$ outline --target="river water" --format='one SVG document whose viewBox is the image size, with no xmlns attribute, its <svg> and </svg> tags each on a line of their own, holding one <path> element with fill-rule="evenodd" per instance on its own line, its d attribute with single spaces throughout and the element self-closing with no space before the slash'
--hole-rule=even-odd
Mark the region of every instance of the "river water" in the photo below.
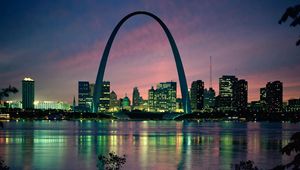
<svg viewBox="0 0 300 170">
<path fill-rule="evenodd" d="M 45 170 L 66 169 L 76 170 L 89 169 L 97 169 L 97 156 L 100 154 L 106 154 L 113 151 L 119 155 L 126 154 L 126 163 L 122 169 L 153 169 L 157 170 L 178 169 L 231 169 L 233 164 L 243 160 L 253 160 L 258 167 L 263 168 L 270 168 L 281 163 L 285 163 L 293 158 L 281 155 L 279 151 L 281 147 L 287 144 L 291 135 L 295 132 L 300 131 L 300 124 L 285 123 L 253 122 L 244 123 L 240 122 L 213 122 L 169 121 L 17 121 L 4 122 L 4 129 L 0 129 L 0 156 L 12 170 L 17 169 L 41 169 Z"/>
</svg>

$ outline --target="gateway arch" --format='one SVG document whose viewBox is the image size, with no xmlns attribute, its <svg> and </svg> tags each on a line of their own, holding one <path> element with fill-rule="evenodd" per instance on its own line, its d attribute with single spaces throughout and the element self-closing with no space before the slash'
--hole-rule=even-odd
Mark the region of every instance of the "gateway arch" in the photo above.
<svg viewBox="0 0 300 170">
<path fill-rule="evenodd" d="M 117 25 L 112 32 L 106 45 L 100 63 L 97 75 L 93 97 L 93 111 L 94 113 L 98 112 L 99 102 L 100 95 L 101 95 L 103 79 L 107 61 L 112 44 L 114 39 L 116 35 L 123 23 L 133 16 L 138 15 L 145 15 L 150 17 L 156 20 L 160 25 L 163 29 L 168 39 L 173 52 L 174 57 L 178 74 L 181 92 L 182 96 L 182 100 L 184 113 L 191 113 L 190 100 L 189 96 L 187 83 L 186 78 L 178 49 L 174 39 L 166 25 L 162 22 L 162 20 L 155 15 L 151 13 L 144 11 L 137 11 L 132 13 L 131 13 L 124 17 Z"/>
</svg>

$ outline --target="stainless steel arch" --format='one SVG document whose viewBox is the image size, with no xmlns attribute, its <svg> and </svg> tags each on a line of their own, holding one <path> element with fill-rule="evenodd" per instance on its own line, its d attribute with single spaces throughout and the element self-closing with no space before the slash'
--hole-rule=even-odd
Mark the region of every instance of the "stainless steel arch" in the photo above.
<svg viewBox="0 0 300 170">
<path fill-rule="evenodd" d="M 186 79 L 183 66 L 181 60 L 179 52 L 177 48 L 177 46 L 174 39 L 166 25 L 162 22 L 162 20 L 155 15 L 151 13 L 144 11 L 137 11 L 132 13 L 131 13 L 124 17 L 117 25 L 114 29 L 110 36 L 103 53 L 98 72 L 95 85 L 94 87 L 93 106 L 93 111 L 94 113 L 98 112 L 99 100 L 102 89 L 102 86 L 105 69 L 109 53 L 114 39 L 118 31 L 124 22 L 130 18 L 131 17 L 137 15 L 145 15 L 149 16 L 157 21 L 163 29 L 168 39 L 173 52 L 179 78 L 180 85 L 182 97 L 183 107 L 185 113 L 191 113 L 190 101 L 188 92 L 188 88 Z"/>
</svg>

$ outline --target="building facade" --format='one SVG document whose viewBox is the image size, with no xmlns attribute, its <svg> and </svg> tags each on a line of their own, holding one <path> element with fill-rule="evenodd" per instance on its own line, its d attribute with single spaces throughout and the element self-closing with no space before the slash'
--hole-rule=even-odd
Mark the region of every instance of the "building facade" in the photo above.
<svg viewBox="0 0 300 170">
<path fill-rule="evenodd" d="M 140 97 L 141 99 L 139 91 L 137 87 L 134 87 L 132 97 L 132 108 L 133 110 L 138 108 L 140 104 Z"/>
<path fill-rule="evenodd" d="M 176 105 L 177 87 L 176 82 L 163 82 L 158 84 L 156 89 L 155 89 L 152 87 L 148 92 L 148 104 L 149 108 L 148 110 L 152 112 L 175 112 L 176 110 Z"/>
<path fill-rule="evenodd" d="M 236 83 L 234 91 L 234 107 L 236 111 L 245 111 L 247 110 L 248 102 L 248 83 L 247 81 L 242 79 L 243 80 L 238 80 Z"/>
<path fill-rule="evenodd" d="M 282 111 L 283 103 L 283 86 L 282 82 L 278 81 L 273 81 L 275 82 L 268 82 L 266 86 L 266 99 L 267 111 L 270 112 L 280 112 Z"/>
<path fill-rule="evenodd" d="M 35 83 L 33 79 L 29 78 L 28 79 L 27 77 L 22 80 L 22 108 L 25 109 L 34 109 L 35 90 Z"/>
<path fill-rule="evenodd" d="M 234 110 L 234 94 L 235 86 L 238 80 L 235 76 L 225 75 L 220 78 L 219 79 L 219 91 L 218 104 L 218 108 L 222 111 L 230 111 Z"/>
<path fill-rule="evenodd" d="M 197 80 L 192 82 L 190 91 L 191 105 L 192 112 L 198 112 L 202 110 L 204 105 L 204 82 L 201 80 Z"/>
<path fill-rule="evenodd" d="M 102 92 L 100 96 L 99 103 L 98 111 L 102 112 L 107 111 L 109 110 L 110 106 L 110 82 L 108 81 L 103 81 L 102 86 Z"/>
<path fill-rule="evenodd" d="M 203 93 L 204 99 L 204 108 L 206 109 L 210 109 L 210 110 L 214 108 L 215 106 L 215 90 L 212 88 L 207 89 L 209 90 L 205 89 L 204 91 L 204 95 Z"/>
<path fill-rule="evenodd" d="M 89 110 L 89 109 L 88 105 L 87 100 L 89 97 L 90 91 L 89 87 L 90 85 L 88 81 L 79 81 L 78 84 L 78 111 L 84 112 L 88 112 Z"/>
</svg>

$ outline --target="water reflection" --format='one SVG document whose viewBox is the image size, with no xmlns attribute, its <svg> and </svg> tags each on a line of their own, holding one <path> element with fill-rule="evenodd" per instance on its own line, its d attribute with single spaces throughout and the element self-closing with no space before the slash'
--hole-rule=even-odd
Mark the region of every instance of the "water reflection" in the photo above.
<svg viewBox="0 0 300 170">
<path fill-rule="evenodd" d="M 299 124 L 279 123 L 248 123 L 226 122 L 187 122 L 153 121 L 58 121 L 51 122 L 45 121 L 12 122 L 6 123 L 5 129 L 0 130 L 0 154 L 7 163 L 13 169 L 96 169 L 98 155 L 107 153 L 113 151 L 120 155 L 126 154 L 127 160 L 124 169 L 230 169 L 232 163 L 236 163 L 242 160 L 254 160 L 259 167 L 268 168 L 274 166 L 274 162 L 287 162 L 290 158 L 281 156 L 279 149 L 284 145 L 288 143 L 288 139 L 294 132 L 299 131 Z"/>
</svg>

